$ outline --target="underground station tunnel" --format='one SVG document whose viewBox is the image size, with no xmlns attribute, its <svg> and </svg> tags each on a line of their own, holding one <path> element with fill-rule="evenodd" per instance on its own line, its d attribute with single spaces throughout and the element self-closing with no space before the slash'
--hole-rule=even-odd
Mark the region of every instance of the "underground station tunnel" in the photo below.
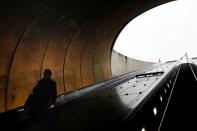
<svg viewBox="0 0 197 131">
<path fill-rule="evenodd" d="M 179 59 L 165 62 L 153 63 L 132 59 L 113 50 L 114 43 L 121 30 L 133 19 L 143 13 L 155 7 L 173 1 L 171 0 L 65 0 L 4 0 L 0 2 L 0 130 L 10 130 L 33 131 L 37 130 L 50 131 L 103 130 L 119 130 L 142 131 L 178 131 L 195 130 L 195 121 L 197 114 L 196 104 L 197 78 L 197 58 L 190 58 L 186 55 Z M 57 97 L 54 104 L 44 112 L 36 116 L 29 115 L 25 108 L 24 104 L 38 80 L 43 78 L 44 69 L 50 69 L 52 72 L 52 79 L 56 81 L 57 91 Z"/>
</svg>

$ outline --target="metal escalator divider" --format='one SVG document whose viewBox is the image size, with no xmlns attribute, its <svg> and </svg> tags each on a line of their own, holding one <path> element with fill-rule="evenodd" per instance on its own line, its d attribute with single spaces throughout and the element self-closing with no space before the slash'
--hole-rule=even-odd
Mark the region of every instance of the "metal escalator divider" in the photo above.
<svg viewBox="0 0 197 131">
<path fill-rule="evenodd" d="M 194 77 L 197 83 L 197 77 L 192 67 L 190 62 L 188 61 L 190 68 Z M 192 59 L 188 59 L 196 66 L 197 66 L 193 60 Z"/>
<path fill-rule="evenodd" d="M 170 102 L 171 97 L 176 83 L 180 70 L 181 66 L 181 65 L 180 63 L 178 70 L 176 74 L 175 79 L 173 83 L 172 89 L 170 93 L 170 95 L 168 99 L 167 104 L 164 111 L 161 121 L 159 126 L 158 131 L 160 131 L 161 127 L 163 123 L 163 121 L 165 118 L 166 113 L 168 108 L 168 106 Z"/>
</svg>

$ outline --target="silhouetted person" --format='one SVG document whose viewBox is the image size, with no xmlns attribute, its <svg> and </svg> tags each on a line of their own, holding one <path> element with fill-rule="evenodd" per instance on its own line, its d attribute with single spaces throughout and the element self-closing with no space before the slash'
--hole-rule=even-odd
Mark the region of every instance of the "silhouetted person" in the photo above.
<svg viewBox="0 0 197 131">
<path fill-rule="evenodd" d="M 32 93 L 29 97 L 25 103 L 26 108 L 29 112 L 32 115 L 36 114 L 36 115 L 40 114 L 44 112 L 48 109 L 49 109 L 51 105 L 53 105 L 56 99 L 57 95 L 56 86 L 56 82 L 53 80 L 51 78 L 52 73 L 51 70 L 47 69 L 44 72 L 44 78 L 40 79 L 34 88 Z"/>
</svg>

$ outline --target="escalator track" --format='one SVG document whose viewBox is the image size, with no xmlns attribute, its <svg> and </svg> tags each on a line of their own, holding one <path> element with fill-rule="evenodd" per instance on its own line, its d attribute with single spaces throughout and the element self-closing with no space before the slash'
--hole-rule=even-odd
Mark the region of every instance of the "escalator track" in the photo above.
<svg viewBox="0 0 197 131">
<path fill-rule="evenodd" d="M 194 74 L 196 74 L 197 68 L 197 66 L 195 64 L 187 63 L 183 63 L 185 64 L 181 64 L 180 71 L 176 81 L 174 89 L 165 115 L 160 131 L 185 131 L 194 130 L 196 127 L 195 121 L 197 114 L 197 105 L 196 107 L 197 101 L 196 97 L 197 89 L 197 84 Z"/>
</svg>

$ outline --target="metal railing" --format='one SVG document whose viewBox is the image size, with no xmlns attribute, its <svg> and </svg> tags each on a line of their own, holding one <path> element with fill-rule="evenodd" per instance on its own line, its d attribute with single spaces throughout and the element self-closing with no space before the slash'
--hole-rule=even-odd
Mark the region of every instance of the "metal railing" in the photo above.
<svg viewBox="0 0 197 131">
<path fill-rule="evenodd" d="M 197 67 L 197 66 L 196 62 L 192 59 L 191 58 L 187 58 L 190 68 L 194 77 L 196 82 L 197 82 L 197 77 L 193 68 L 192 67 L 191 63 Z"/>
<path fill-rule="evenodd" d="M 123 122 L 126 125 L 123 127 L 133 130 L 133 131 L 144 130 L 159 131 L 169 103 L 177 77 L 179 73 L 181 61 L 184 56 L 178 60 L 174 66 L 162 75 L 154 85 L 142 96 L 138 102 L 133 105 L 132 110 L 124 117 Z M 160 95 L 164 92 L 165 98 Z M 156 116 L 156 113 L 157 115 L 159 111 L 160 116 Z M 150 124 L 152 123 L 156 123 L 154 125 Z M 157 109 L 160 108 L 160 110 Z M 161 107 L 158 106 L 160 105 Z"/>
</svg>

